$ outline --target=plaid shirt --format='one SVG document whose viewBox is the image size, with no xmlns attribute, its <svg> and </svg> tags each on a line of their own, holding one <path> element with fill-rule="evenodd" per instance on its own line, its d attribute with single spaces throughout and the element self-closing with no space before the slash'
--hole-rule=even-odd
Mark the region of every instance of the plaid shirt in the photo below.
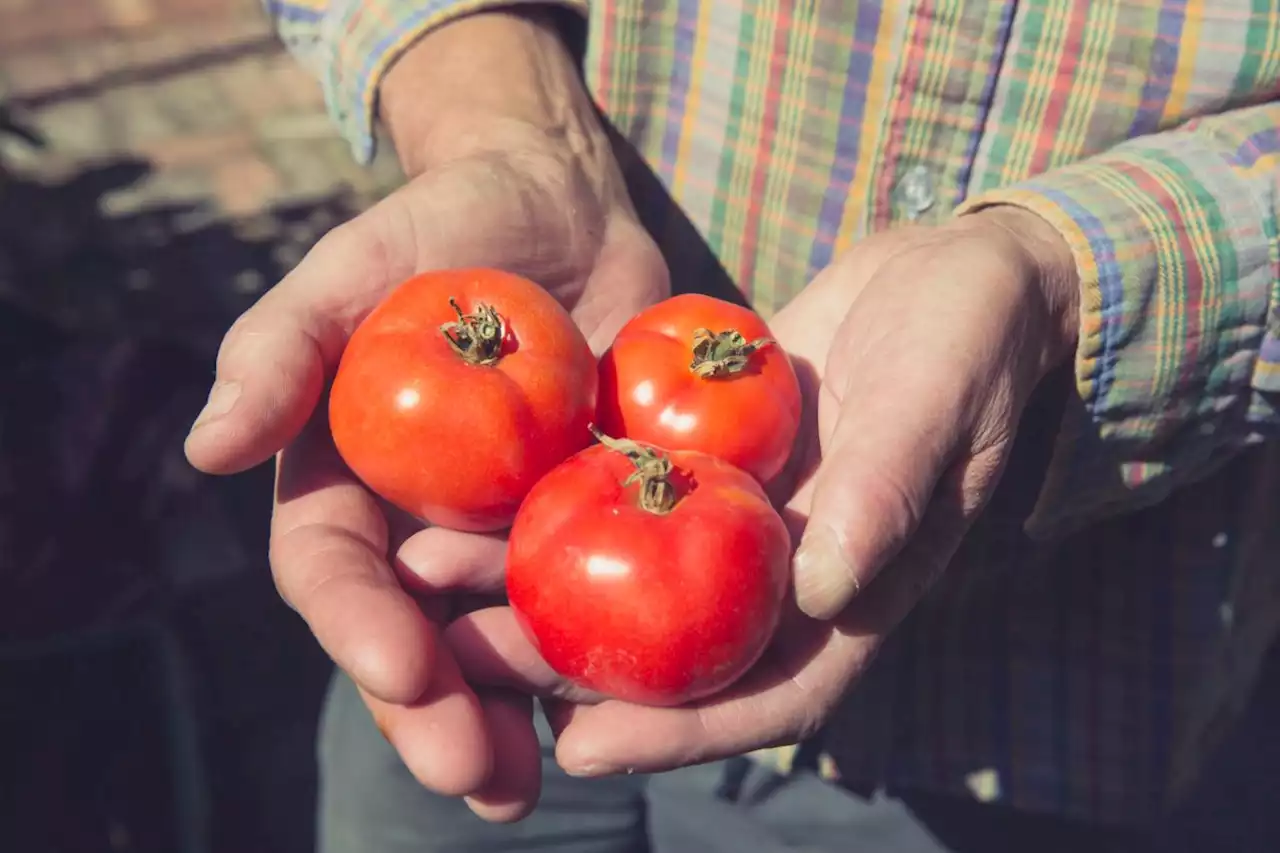
<svg viewBox="0 0 1280 853">
<path fill-rule="evenodd" d="M 1013 203 L 1035 210 L 1060 230 L 1075 252 L 1085 288 L 1074 387 L 1064 412 L 1024 430 L 1030 445 L 1045 436 L 1043 462 L 1014 460 L 999 495 L 940 584 L 898 631 L 832 723 L 824 746 L 846 778 L 963 794 L 1036 810 L 1106 821 L 1143 820 L 1167 805 L 1187 784 L 1243 702 L 1280 618 L 1280 446 L 1263 440 L 1280 432 L 1280 4 L 1269 0 L 596 0 L 559 0 L 589 17 L 585 70 L 593 96 L 755 306 L 767 316 L 859 237 L 909 219 L 930 223 L 988 203 Z M 500 0 L 266 0 L 286 41 L 326 87 L 330 109 L 361 160 L 370 157 L 377 81 L 399 52 L 430 27 Z M 680 230 L 643 196 L 656 213 L 655 237 L 672 247 Z"/>
</svg>

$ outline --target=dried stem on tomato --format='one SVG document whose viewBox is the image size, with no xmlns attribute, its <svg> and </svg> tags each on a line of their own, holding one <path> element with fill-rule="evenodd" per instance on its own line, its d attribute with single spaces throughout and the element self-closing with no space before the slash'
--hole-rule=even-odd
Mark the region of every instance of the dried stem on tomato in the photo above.
<svg viewBox="0 0 1280 853">
<path fill-rule="evenodd" d="M 636 469 L 621 483 L 625 487 L 640 483 L 639 506 L 645 511 L 659 515 L 669 513 L 681 499 L 673 479 L 674 469 L 669 457 L 655 448 L 626 439 L 616 439 L 606 435 L 592 424 L 590 430 L 603 446 L 626 456 Z"/>
<path fill-rule="evenodd" d="M 501 359 L 503 343 L 506 335 L 505 321 L 491 305 L 478 303 L 474 314 L 465 314 L 452 296 L 448 301 L 458 316 L 457 321 L 440 325 L 440 330 L 452 349 L 463 359 L 472 365 L 494 365 Z"/>
<path fill-rule="evenodd" d="M 776 343 L 772 338 L 763 337 L 749 342 L 739 331 L 731 329 L 717 333 L 702 327 L 693 332 L 693 355 L 690 371 L 701 378 L 712 378 L 740 373 L 748 367 L 751 355 L 765 346 Z"/>
</svg>

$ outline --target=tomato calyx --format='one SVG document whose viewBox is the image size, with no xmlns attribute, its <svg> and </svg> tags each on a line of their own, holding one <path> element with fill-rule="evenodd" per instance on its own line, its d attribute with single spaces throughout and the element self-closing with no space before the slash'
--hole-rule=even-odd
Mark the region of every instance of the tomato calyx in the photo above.
<svg viewBox="0 0 1280 853">
<path fill-rule="evenodd" d="M 705 328 L 699 328 L 693 332 L 692 360 L 689 369 L 695 375 L 701 378 L 712 378 L 740 373 L 747 369 L 752 354 L 766 346 L 777 343 L 772 339 L 765 336 L 749 342 L 736 328 L 715 333 Z"/>
<path fill-rule="evenodd" d="M 642 510 L 657 515 L 665 515 L 675 508 L 681 498 L 675 482 L 675 470 L 670 457 L 653 447 L 625 439 L 615 439 L 603 433 L 593 424 L 588 427 L 600 443 L 611 450 L 623 454 L 636 468 L 622 483 L 623 488 L 640 483 L 639 505 Z"/>
<path fill-rule="evenodd" d="M 493 307 L 482 303 L 477 304 L 475 313 L 465 314 L 455 299 L 450 297 L 449 302 L 458 316 L 458 320 L 440 325 L 440 331 L 456 354 L 471 365 L 486 366 L 496 364 L 502 357 L 503 343 L 506 337 L 506 322 Z"/>
</svg>

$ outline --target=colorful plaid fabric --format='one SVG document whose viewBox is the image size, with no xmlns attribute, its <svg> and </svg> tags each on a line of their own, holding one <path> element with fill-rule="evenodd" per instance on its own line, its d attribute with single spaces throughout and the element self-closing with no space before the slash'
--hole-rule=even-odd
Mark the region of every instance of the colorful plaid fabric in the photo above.
<svg viewBox="0 0 1280 853">
<path fill-rule="evenodd" d="M 589 17 L 586 74 L 596 100 L 757 308 L 767 316 L 863 235 L 913 219 L 928 223 L 997 202 L 1026 206 L 1059 228 L 1075 252 L 1085 288 L 1073 396 L 1050 430 L 1046 465 L 1011 466 L 1004 491 L 1025 501 L 997 499 L 938 588 L 897 633 L 831 726 L 827 747 L 844 777 L 956 793 L 1033 809 L 1108 821 L 1142 821 L 1185 788 L 1247 695 L 1259 660 L 1280 625 L 1280 448 L 1263 442 L 1280 427 L 1280 0 L 593 0 L 562 0 Z M 267 0 L 285 39 L 324 83 L 332 112 L 361 160 L 370 156 L 377 81 L 398 53 L 429 28 L 498 0 Z M 656 237 L 667 244 L 680 240 L 679 222 L 657 216 Z"/>
</svg>

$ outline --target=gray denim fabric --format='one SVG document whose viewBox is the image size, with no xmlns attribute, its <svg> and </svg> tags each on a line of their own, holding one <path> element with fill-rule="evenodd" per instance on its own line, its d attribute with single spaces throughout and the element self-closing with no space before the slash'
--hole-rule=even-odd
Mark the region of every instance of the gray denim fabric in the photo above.
<svg viewBox="0 0 1280 853">
<path fill-rule="evenodd" d="M 557 851 L 561 853 L 761 853 L 859 851 L 878 853 L 1129 853 L 1149 849 L 1128 834 L 954 799 L 912 794 L 889 796 L 880 791 L 864 797 L 802 772 L 783 778 L 743 758 L 648 777 L 640 775 L 591 780 L 574 779 L 561 772 L 552 757 L 550 732 L 539 714 L 539 733 L 544 745 L 544 789 L 539 808 L 526 820 L 510 825 L 491 825 L 473 816 L 462 801 L 435 795 L 419 786 L 378 731 L 350 681 L 339 674 L 332 683 L 322 721 L 320 751 L 319 853 L 505 853 L 509 851 Z"/>
</svg>

